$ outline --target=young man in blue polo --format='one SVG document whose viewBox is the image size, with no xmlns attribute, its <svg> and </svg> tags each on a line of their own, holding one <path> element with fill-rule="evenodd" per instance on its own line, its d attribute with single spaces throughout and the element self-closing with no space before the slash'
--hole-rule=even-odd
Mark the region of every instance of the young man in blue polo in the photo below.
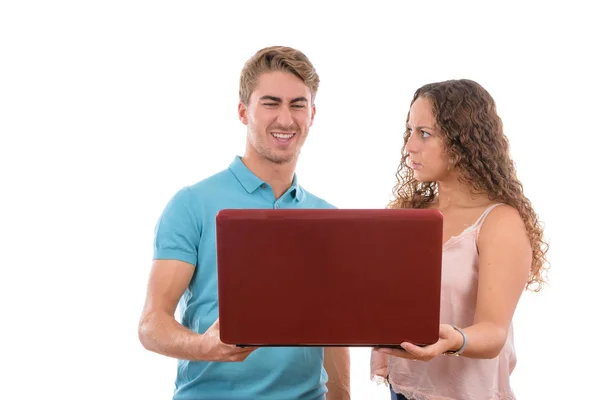
<svg viewBox="0 0 600 400">
<path fill-rule="evenodd" d="M 247 142 L 244 157 L 235 157 L 227 169 L 176 193 L 163 211 L 156 228 L 154 246 L 154 258 L 145 305 L 139 327 L 139 338 L 146 349 L 179 359 L 173 400 L 194 399 L 212 399 L 341 400 L 350 399 L 348 348 L 293 347 L 289 348 L 240 348 L 222 343 L 219 338 L 218 306 L 216 268 L 215 217 L 218 211 L 225 208 L 333 208 L 330 204 L 303 189 L 298 183 L 295 170 L 299 155 L 315 116 L 314 100 L 319 86 L 319 78 L 312 64 L 304 54 L 292 48 L 276 46 L 259 50 L 243 67 L 240 82 L 239 120 L 247 127 Z M 182 324 L 176 321 L 174 314 L 179 303 L 182 311 Z"/>
</svg>

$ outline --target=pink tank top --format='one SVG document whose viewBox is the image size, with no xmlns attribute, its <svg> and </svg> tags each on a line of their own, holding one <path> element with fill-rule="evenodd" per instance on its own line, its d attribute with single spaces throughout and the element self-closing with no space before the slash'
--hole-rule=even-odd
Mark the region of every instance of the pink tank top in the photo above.
<svg viewBox="0 0 600 400">
<path fill-rule="evenodd" d="M 400 393 L 412 400 L 515 400 L 508 378 L 515 367 L 516 359 L 513 337 L 513 328 L 511 323 L 505 345 L 498 356 L 493 359 L 478 359 L 441 355 L 428 362 L 407 360 L 397 357 L 389 356 L 373 351 L 371 357 L 371 378 L 376 375 L 384 377 L 389 374 L 389 380 L 395 392 Z M 441 304 L 441 323 L 452 324 L 461 327 L 467 327 L 473 324 L 476 302 L 478 279 L 478 253 L 476 241 L 480 229 L 486 217 L 492 209 L 501 204 L 494 204 L 483 212 L 477 221 L 458 236 L 451 237 L 443 246 Z"/>
</svg>

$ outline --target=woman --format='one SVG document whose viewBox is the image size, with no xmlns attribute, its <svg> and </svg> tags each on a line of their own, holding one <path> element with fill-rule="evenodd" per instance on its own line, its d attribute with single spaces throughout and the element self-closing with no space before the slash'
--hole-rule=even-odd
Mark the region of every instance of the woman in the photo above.
<svg viewBox="0 0 600 400">
<path fill-rule="evenodd" d="M 509 153 L 509 145 L 493 100 L 489 93 L 477 83 L 469 80 L 454 80 L 425 85 L 416 91 L 407 118 L 402 155 L 390 208 L 435 208 L 444 214 L 444 234 L 440 332 L 438 343 L 420 348 L 410 343 L 402 343 L 403 350 L 378 348 L 372 351 L 371 372 L 374 379 L 388 379 L 391 385 L 392 399 L 426 400 L 431 399 L 515 399 L 508 380 L 516 362 L 512 328 L 512 318 L 522 292 L 526 289 L 538 291 L 544 282 L 547 245 L 543 240 L 542 229 L 530 202 L 524 195 Z"/>
</svg>

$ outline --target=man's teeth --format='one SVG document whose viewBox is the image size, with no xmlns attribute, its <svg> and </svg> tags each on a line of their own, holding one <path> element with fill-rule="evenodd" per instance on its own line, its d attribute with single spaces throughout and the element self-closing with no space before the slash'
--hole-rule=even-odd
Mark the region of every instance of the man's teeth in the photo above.
<svg viewBox="0 0 600 400">
<path fill-rule="evenodd" d="M 290 139 L 290 138 L 295 135 L 293 134 L 294 133 L 290 134 L 272 133 L 273 136 L 279 139 Z"/>
</svg>

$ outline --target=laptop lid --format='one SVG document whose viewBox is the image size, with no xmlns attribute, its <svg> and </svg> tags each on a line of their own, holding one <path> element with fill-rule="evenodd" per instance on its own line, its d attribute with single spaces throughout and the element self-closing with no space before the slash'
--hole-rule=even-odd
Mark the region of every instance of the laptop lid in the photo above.
<svg viewBox="0 0 600 400">
<path fill-rule="evenodd" d="M 227 209 L 219 212 L 216 221 L 220 336 L 224 343 L 239 345 L 270 346 L 396 346 L 405 341 L 423 345 L 435 343 L 439 336 L 443 214 L 436 210 L 414 209 L 368 209 L 358 210 L 336 209 Z"/>
</svg>

